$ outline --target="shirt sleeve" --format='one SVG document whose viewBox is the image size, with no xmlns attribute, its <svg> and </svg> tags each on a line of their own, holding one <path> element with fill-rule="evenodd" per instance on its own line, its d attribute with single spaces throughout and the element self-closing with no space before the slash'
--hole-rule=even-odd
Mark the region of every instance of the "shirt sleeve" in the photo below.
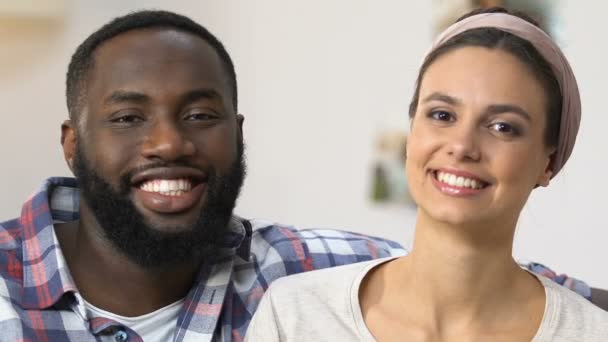
<svg viewBox="0 0 608 342">
<path fill-rule="evenodd" d="M 533 262 L 520 262 L 519 264 L 530 271 L 548 278 L 561 285 L 577 293 L 587 299 L 591 301 L 591 290 L 590 286 L 583 281 L 570 277 L 564 274 L 559 274 L 554 271 L 548 267 L 539 263 Z"/>
<path fill-rule="evenodd" d="M 295 274 L 314 270 L 366 261 L 381 258 L 404 255 L 408 252 L 397 243 L 389 240 L 351 232 L 331 229 L 306 229 L 300 230 L 290 226 L 281 226 L 274 224 L 262 226 L 259 222 L 252 224 L 254 228 L 251 245 L 251 250 L 267 283 L 282 276 Z"/>
<path fill-rule="evenodd" d="M 249 325 L 245 338 L 245 342 L 281 342 L 279 328 L 279 324 L 273 305 L 271 296 L 272 296 L 270 287 L 263 297 Z"/>
</svg>

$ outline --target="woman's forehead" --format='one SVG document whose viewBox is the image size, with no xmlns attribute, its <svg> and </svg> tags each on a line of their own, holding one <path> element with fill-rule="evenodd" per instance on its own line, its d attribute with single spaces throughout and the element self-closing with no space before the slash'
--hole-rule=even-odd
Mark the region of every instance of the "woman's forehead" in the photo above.
<svg viewBox="0 0 608 342">
<path fill-rule="evenodd" d="M 515 56 L 503 50 L 480 47 L 463 47 L 443 54 L 430 64 L 421 81 L 420 90 L 420 101 L 435 93 L 445 94 L 460 100 L 465 104 L 470 103 L 486 104 L 495 103 L 513 103 L 527 108 L 532 112 L 544 113 L 546 96 L 542 85 L 529 70 L 528 66 L 521 61 Z"/>
</svg>

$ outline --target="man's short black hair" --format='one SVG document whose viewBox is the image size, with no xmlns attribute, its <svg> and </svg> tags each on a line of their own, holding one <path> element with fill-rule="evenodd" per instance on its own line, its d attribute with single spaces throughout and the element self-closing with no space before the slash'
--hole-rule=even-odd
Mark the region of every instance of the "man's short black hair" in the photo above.
<svg viewBox="0 0 608 342">
<path fill-rule="evenodd" d="M 231 58 L 221 42 L 203 26 L 184 16 L 166 11 L 156 11 L 145 10 L 131 13 L 114 19 L 89 36 L 77 49 L 72 57 L 67 71 L 66 88 L 67 105 L 70 117 L 74 122 L 79 117 L 79 113 L 82 109 L 82 102 L 84 98 L 87 79 L 94 60 L 94 52 L 99 45 L 108 40 L 125 32 L 137 29 L 154 28 L 172 28 L 199 36 L 209 44 L 217 53 L 227 72 L 232 93 L 232 103 L 236 112 L 238 103 L 236 74 Z"/>
</svg>

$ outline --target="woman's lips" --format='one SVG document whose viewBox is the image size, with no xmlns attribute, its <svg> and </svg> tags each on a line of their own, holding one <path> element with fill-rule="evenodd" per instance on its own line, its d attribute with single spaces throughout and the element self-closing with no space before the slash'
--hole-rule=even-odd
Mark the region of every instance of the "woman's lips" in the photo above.
<svg viewBox="0 0 608 342">
<path fill-rule="evenodd" d="M 454 173 L 440 170 L 428 172 L 435 187 L 441 192 L 447 195 L 460 197 L 477 195 L 485 189 L 489 184 L 477 178 L 463 176 L 463 173 Z"/>
</svg>

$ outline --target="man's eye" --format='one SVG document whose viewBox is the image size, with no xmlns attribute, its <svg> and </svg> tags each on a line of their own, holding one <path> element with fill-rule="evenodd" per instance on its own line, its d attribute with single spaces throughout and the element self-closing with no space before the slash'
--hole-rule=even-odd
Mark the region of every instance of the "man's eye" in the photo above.
<svg viewBox="0 0 608 342">
<path fill-rule="evenodd" d="M 189 115 L 185 116 L 185 120 L 190 121 L 194 121 L 211 120 L 216 118 L 216 116 L 211 114 L 205 113 L 196 113 L 192 114 L 187 114 Z"/>
<path fill-rule="evenodd" d="M 453 121 L 454 119 L 453 115 L 448 112 L 444 111 L 434 111 L 429 114 L 429 115 L 432 119 L 440 121 Z"/>
<path fill-rule="evenodd" d="M 133 115 L 122 115 L 122 116 L 112 119 L 111 121 L 115 123 L 133 123 L 142 121 L 142 120 L 139 116 Z"/>
</svg>

